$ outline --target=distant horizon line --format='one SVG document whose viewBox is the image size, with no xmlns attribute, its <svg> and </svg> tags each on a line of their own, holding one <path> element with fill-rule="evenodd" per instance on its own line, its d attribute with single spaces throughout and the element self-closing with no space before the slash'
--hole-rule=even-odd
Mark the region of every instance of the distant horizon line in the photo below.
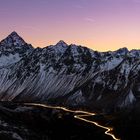
<svg viewBox="0 0 140 140">
<path fill-rule="evenodd" d="M 94 50 L 93 48 L 86 46 L 80 44 L 68 43 L 65 41 L 61 39 L 57 42 L 54 44 L 46 45 L 45 47 L 37 46 L 36 47 L 31 44 L 33 43 L 28 43 L 21 37 L 23 36 L 20 36 L 18 32 L 14 30 L 15 31 L 13 31 L 7 35 L 8 36 L 3 39 L 0 39 L 0 43 L 12 34 L 15 33 L 16 34 L 21 38 L 28 44 L 32 45 L 33 48 L 46 48 L 50 46 L 55 46 L 59 43 L 62 42 L 66 44 L 68 46 L 75 45 L 76 46 L 85 47 L 93 51 L 102 52 L 113 52 L 123 49 L 127 49 L 129 52 L 133 50 L 140 50 L 140 49 L 137 49 L 133 48 L 135 49 L 130 49 L 127 47 L 121 47 L 117 49 L 113 50 L 99 51 L 101 50 Z"/>
</svg>

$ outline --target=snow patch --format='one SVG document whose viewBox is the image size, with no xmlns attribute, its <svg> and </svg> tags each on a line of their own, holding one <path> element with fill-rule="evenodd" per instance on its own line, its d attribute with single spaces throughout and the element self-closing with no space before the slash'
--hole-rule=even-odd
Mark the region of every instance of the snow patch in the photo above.
<svg viewBox="0 0 140 140">
<path fill-rule="evenodd" d="M 0 67 L 3 67 L 8 65 L 13 64 L 17 62 L 21 59 L 19 56 L 20 55 L 16 53 L 15 55 L 9 54 L 9 56 L 3 55 L 0 57 Z"/>
<path fill-rule="evenodd" d="M 127 106 L 132 104 L 136 99 L 132 92 L 132 90 L 130 90 L 128 95 L 126 97 L 124 102 L 124 106 Z"/>
</svg>

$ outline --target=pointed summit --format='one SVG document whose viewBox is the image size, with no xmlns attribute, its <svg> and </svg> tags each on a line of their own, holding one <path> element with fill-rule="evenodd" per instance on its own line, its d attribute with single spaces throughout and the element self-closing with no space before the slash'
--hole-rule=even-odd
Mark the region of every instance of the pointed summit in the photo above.
<svg viewBox="0 0 140 140">
<path fill-rule="evenodd" d="M 16 33 L 18 32 L 13 31 L 9 36 L 8 34 L 8 38 L 7 36 L 4 40 L 1 41 L 1 45 L 10 47 L 13 46 L 21 46 L 26 44 L 26 42 Z"/>
<path fill-rule="evenodd" d="M 55 45 L 58 46 L 67 46 L 69 45 L 62 40 L 61 40 Z"/>
<path fill-rule="evenodd" d="M 19 36 L 16 31 L 14 31 L 9 35 L 12 36 Z"/>
</svg>

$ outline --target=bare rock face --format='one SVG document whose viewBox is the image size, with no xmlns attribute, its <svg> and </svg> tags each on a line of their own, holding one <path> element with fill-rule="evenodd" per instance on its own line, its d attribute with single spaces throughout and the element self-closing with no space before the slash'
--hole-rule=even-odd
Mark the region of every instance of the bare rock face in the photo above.
<svg viewBox="0 0 140 140">
<path fill-rule="evenodd" d="M 132 107 L 135 103 L 139 102 L 140 94 L 140 50 L 132 50 L 130 51 L 126 48 L 122 48 L 116 51 L 102 52 L 94 51 L 85 47 L 79 46 L 73 44 L 69 45 L 63 41 L 59 41 L 56 45 L 52 45 L 45 48 L 34 48 L 30 45 L 25 42 L 16 32 L 13 32 L 5 39 L 0 42 L 0 101 L 8 101 L 37 102 L 53 104 L 76 106 L 76 107 L 81 106 L 91 109 L 93 108 L 105 110 L 110 110 L 119 108 Z"/>
</svg>

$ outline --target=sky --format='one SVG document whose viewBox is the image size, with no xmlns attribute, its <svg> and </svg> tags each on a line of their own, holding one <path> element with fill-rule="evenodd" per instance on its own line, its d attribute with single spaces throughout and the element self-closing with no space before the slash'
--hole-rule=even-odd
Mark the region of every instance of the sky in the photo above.
<svg viewBox="0 0 140 140">
<path fill-rule="evenodd" d="M 140 0 L 0 0 L 0 41 L 13 31 L 16 31 L 19 35 L 23 37 L 26 42 L 31 43 L 35 47 L 44 47 L 55 44 L 60 40 L 64 40 L 67 44 L 74 44 L 86 46 L 94 50 L 102 51 L 115 50 L 126 46 L 129 50 L 134 49 L 140 49 Z"/>
</svg>

